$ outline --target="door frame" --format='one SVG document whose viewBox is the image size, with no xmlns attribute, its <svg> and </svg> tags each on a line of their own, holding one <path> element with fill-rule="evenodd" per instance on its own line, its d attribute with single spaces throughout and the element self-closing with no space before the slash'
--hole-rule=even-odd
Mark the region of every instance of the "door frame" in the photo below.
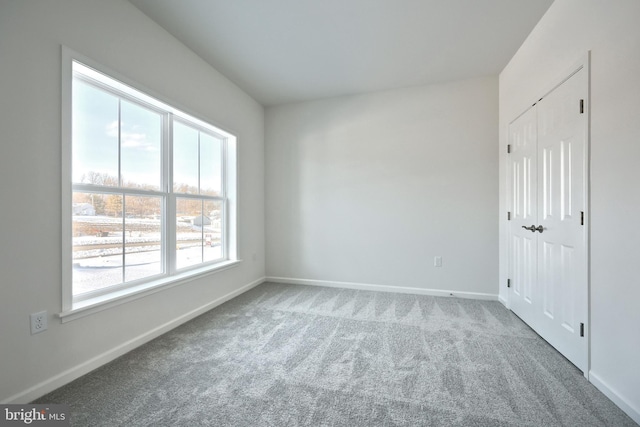
<svg viewBox="0 0 640 427">
<path fill-rule="evenodd" d="M 583 230 L 585 246 L 584 254 L 586 286 L 586 314 L 584 336 L 586 341 L 587 361 L 587 366 L 583 374 L 588 380 L 591 363 L 591 265 L 591 246 L 590 242 L 591 234 L 591 213 L 590 184 L 591 174 L 590 170 L 591 160 L 591 131 L 591 51 L 587 51 L 576 63 L 551 84 L 547 86 L 548 90 L 544 91 L 542 96 L 538 96 L 529 104 L 530 106 L 511 119 L 506 125 L 509 126 L 557 88 L 582 69 L 587 72 L 587 85 L 586 98 L 584 102 L 585 125 L 584 170 L 584 183 L 583 194 L 585 203 L 584 226 Z M 507 279 L 511 276 L 512 267 L 511 262 L 512 238 L 510 220 L 507 218 L 505 238 L 504 242 L 506 251 L 502 256 L 506 256 L 505 262 Z M 512 183 L 511 176 L 512 172 L 506 147 L 502 154 L 506 156 L 506 183 L 505 187 L 507 212 L 511 210 L 512 203 Z M 511 311 L 511 296 L 512 292 L 509 288 L 506 294 L 505 306 Z M 509 133 L 507 133 L 507 144 L 511 144 Z"/>
</svg>

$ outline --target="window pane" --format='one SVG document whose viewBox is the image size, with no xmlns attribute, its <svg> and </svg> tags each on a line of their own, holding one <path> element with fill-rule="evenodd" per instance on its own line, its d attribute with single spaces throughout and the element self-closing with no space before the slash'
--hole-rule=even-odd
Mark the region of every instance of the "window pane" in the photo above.
<svg viewBox="0 0 640 427">
<path fill-rule="evenodd" d="M 235 259 L 235 215 L 230 226 L 226 222 L 224 211 L 235 198 L 235 185 L 227 186 L 226 155 L 234 164 L 236 153 L 235 137 L 211 126 L 106 75 L 74 60 L 72 64 L 72 102 L 64 106 L 65 115 L 70 112 L 72 120 L 68 144 L 63 144 L 63 158 L 71 160 L 71 209 L 72 237 L 72 269 L 68 268 L 68 252 L 62 256 L 67 266 L 63 274 L 65 290 L 71 285 L 72 301 L 65 301 L 65 307 L 80 301 L 94 302 L 93 298 L 111 295 L 145 282 L 153 286 L 165 282 L 177 267 L 179 278 L 188 268 L 214 264 L 226 258 Z M 163 217 L 167 208 L 178 215 L 174 218 Z M 230 245 L 226 240 L 229 234 L 228 227 L 234 231 Z M 232 191 L 230 199 L 225 199 L 227 191 Z M 70 219 L 64 208 L 65 222 Z M 68 240 L 62 246 L 68 251 Z"/>
<path fill-rule="evenodd" d="M 223 204 L 219 201 L 204 200 L 204 215 L 208 224 L 204 225 L 204 237 L 203 260 L 204 262 L 217 260 L 223 258 L 222 247 L 222 208 Z"/>
<path fill-rule="evenodd" d="M 198 194 L 198 144 L 199 132 L 195 129 L 174 121 L 173 126 L 173 173 L 174 191 L 177 192 L 191 194 Z"/>
<path fill-rule="evenodd" d="M 73 250 L 73 294 L 75 295 L 122 283 L 123 278 L 122 257 L 123 228 L 122 219 L 122 196 L 111 194 L 93 194 L 78 192 L 73 192 L 72 240 Z M 111 210 L 112 216 L 103 215 L 108 205 Z"/>
<path fill-rule="evenodd" d="M 131 281 L 163 273 L 162 262 L 161 239 L 161 205 L 162 199 L 158 197 L 134 196 L 126 195 L 125 200 L 126 215 L 125 222 L 125 281 Z"/>
<path fill-rule="evenodd" d="M 201 263 L 202 259 L 203 233 L 202 224 L 207 222 L 202 215 L 202 200 L 182 198 L 176 198 L 176 205 L 176 266 L 178 269 Z"/>
<path fill-rule="evenodd" d="M 201 190 L 200 194 L 216 196 L 221 196 L 222 180 L 222 141 L 214 136 L 202 133 L 200 135 L 200 184 Z"/>
<path fill-rule="evenodd" d="M 122 186 L 155 190 L 160 189 L 161 181 L 161 146 L 162 116 L 155 112 L 124 100 L 121 103 L 121 172 Z"/>
<path fill-rule="evenodd" d="M 118 185 L 118 98 L 86 83 L 78 79 L 74 79 L 73 83 L 72 120 L 72 155 L 73 159 L 72 176 L 73 182 L 113 186 Z"/>
</svg>

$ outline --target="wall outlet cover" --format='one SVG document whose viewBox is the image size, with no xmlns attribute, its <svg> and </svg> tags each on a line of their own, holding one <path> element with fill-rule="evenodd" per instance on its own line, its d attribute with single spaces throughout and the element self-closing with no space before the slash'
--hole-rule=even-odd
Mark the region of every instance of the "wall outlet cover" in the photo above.
<svg viewBox="0 0 640 427">
<path fill-rule="evenodd" d="M 47 319 L 47 311 L 41 311 L 43 312 L 33 313 L 30 315 L 30 319 L 31 335 L 35 334 L 40 333 L 46 330 L 48 326 Z"/>
</svg>

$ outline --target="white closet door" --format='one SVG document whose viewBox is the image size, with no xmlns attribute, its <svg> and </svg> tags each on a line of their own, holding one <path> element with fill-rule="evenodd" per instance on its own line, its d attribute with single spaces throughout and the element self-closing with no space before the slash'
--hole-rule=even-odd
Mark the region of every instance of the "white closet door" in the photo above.
<svg viewBox="0 0 640 427">
<path fill-rule="evenodd" d="M 545 339 L 584 372 L 587 368 L 588 358 L 587 339 L 583 336 L 588 314 L 588 295 L 586 253 L 586 232 L 581 214 L 585 211 L 587 118 L 581 103 L 587 101 L 587 71 L 582 68 L 510 125 L 510 166 L 512 219 L 510 225 L 510 308 Z"/>
<path fill-rule="evenodd" d="M 511 286 L 510 305 L 512 310 L 527 323 L 532 324 L 535 319 L 535 302 L 537 291 L 537 236 L 523 227 L 530 226 L 537 221 L 537 207 L 536 203 L 537 193 L 537 116 L 535 108 L 531 108 L 511 124 L 509 130 L 510 147 L 509 166 L 511 173 L 511 223 L 510 244 Z"/>
<path fill-rule="evenodd" d="M 537 233 L 538 243 L 538 280 L 542 315 L 538 325 L 541 335 L 551 344 L 583 371 L 587 368 L 587 340 L 581 336 L 581 324 L 587 323 L 587 300 L 586 232 L 582 222 L 582 214 L 585 210 L 585 194 L 586 114 L 581 113 L 581 100 L 586 100 L 587 80 L 586 70 L 581 69 L 537 104 L 538 116 L 538 205 L 537 210 L 538 222 L 543 228 L 543 233 Z"/>
</svg>

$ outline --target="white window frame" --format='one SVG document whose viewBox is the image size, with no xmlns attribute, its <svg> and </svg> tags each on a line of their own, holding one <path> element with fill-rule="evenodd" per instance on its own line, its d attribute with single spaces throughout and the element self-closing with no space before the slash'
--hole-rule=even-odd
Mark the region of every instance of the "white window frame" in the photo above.
<svg viewBox="0 0 640 427">
<path fill-rule="evenodd" d="M 238 265 L 237 222 L 237 137 L 233 134 L 185 112 L 183 108 L 178 109 L 140 85 L 99 64 L 87 57 L 62 46 L 62 124 L 61 133 L 62 149 L 61 170 L 62 192 L 62 310 L 58 317 L 65 322 L 187 282 L 199 277 Z M 72 177 L 72 87 L 74 77 L 73 62 L 83 65 L 83 74 L 88 75 L 91 82 L 117 96 L 160 113 L 163 117 L 162 144 L 162 176 L 160 191 L 141 190 L 119 187 L 109 188 L 109 192 L 120 194 L 162 196 L 162 261 L 164 273 L 140 280 L 124 283 L 73 297 L 72 262 L 72 201 L 74 190 L 97 193 L 104 192 L 104 188 L 98 188 L 89 184 L 73 184 Z M 175 200 L 184 194 L 173 192 L 172 173 L 172 125 L 174 120 L 215 136 L 223 141 L 222 156 L 222 192 L 221 196 L 186 195 L 189 198 L 223 201 L 222 224 L 222 260 L 201 263 L 191 267 L 176 269 Z"/>
</svg>

